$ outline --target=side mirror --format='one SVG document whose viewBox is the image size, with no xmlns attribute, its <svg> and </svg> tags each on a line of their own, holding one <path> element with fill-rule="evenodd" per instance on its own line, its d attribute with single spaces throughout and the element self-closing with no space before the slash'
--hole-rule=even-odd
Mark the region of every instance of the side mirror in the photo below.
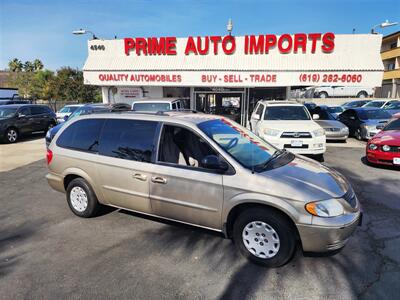
<svg viewBox="0 0 400 300">
<path fill-rule="evenodd" d="M 26 115 L 21 113 L 19 113 L 18 116 L 18 118 L 22 118 L 26 117 Z"/>
<path fill-rule="evenodd" d="M 209 169 L 215 170 L 223 172 L 227 171 L 229 169 L 229 165 L 224 161 L 219 159 L 219 157 L 215 155 L 207 155 L 201 160 L 201 164 L 204 168 Z"/>
<path fill-rule="evenodd" d="M 259 120 L 261 119 L 261 116 L 258 114 L 254 114 L 253 117 L 254 119 Z"/>
<path fill-rule="evenodd" d="M 68 115 L 66 115 L 63 117 L 64 121 L 67 121 L 68 119 Z"/>
<path fill-rule="evenodd" d="M 312 118 L 314 119 L 312 120 L 317 120 L 321 117 L 317 114 L 313 114 Z"/>
</svg>

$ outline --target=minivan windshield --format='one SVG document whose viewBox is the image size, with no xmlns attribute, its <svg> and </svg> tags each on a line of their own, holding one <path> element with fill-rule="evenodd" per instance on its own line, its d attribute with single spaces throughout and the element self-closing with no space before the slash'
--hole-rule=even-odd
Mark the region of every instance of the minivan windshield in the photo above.
<svg viewBox="0 0 400 300">
<path fill-rule="evenodd" d="M 16 113 L 18 108 L 8 107 L 0 107 L 0 119 L 8 118 L 13 117 Z"/>
<path fill-rule="evenodd" d="M 252 169 L 260 172 L 272 157 L 276 158 L 278 153 L 284 153 L 274 147 L 245 128 L 231 121 L 224 118 L 201 122 L 198 126 L 206 135 L 214 141 L 239 163 L 248 169 Z"/>
<path fill-rule="evenodd" d="M 170 103 L 159 103 L 151 102 L 147 102 L 145 103 L 134 103 L 132 109 L 136 111 L 148 111 L 152 112 L 165 111 L 169 111 L 171 110 L 170 105 Z"/>
<path fill-rule="evenodd" d="M 306 110 L 307 109 L 303 106 L 292 106 L 286 105 L 288 106 L 273 106 L 267 107 L 264 116 L 264 120 L 310 120 L 310 117 Z"/>
</svg>

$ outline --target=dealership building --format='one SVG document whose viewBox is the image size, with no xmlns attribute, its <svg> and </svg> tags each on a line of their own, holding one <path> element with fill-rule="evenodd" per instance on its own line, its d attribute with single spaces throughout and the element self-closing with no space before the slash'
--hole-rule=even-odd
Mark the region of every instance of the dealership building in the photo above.
<svg viewBox="0 0 400 300">
<path fill-rule="evenodd" d="M 264 99 L 289 99 L 291 90 L 309 86 L 336 86 L 377 87 L 381 85 L 384 68 L 380 54 L 382 36 L 375 34 L 361 34 L 341 35 L 328 32 L 324 33 L 271 34 L 236 36 L 213 36 L 180 38 L 172 37 L 129 38 L 108 40 L 95 39 L 88 41 L 88 57 L 83 68 L 85 84 L 101 86 L 104 103 L 130 103 L 137 99 L 145 99 L 171 97 L 182 97 L 190 99 L 190 108 L 208 113 L 235 114 L 235 119 L 245 125 L 257 101 Z"/>
</svg>

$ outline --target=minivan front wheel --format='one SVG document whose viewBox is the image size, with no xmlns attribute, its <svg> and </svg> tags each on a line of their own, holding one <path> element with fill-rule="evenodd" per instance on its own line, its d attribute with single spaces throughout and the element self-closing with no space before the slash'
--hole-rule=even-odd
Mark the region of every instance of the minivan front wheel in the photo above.
<svg viewBox="0 0 400 300">
<path fill-rule="evenodd" d="M 99 210 L 100 205 L 95 194 L 93 190 L 86 180 L 82 178 L 76 178 L 71 181 L 68 185 L 66 191 L 68 204 L 71 210 L 75 215 L 86 218 L 96 216 Z"/>
<path fill-rule="evenodd" d="M 278 267 L 283 265 L 289 261 L 294 254 L 296 242 L 295 233 L 286 219 L 278 213 L 272 210 L 259 208 L 250 208 L 241 213 L 234 223 L 233 234 L 234 243 L 242 255 L 254 262 L 261 265 L 269 267 Z"/>
</svg>

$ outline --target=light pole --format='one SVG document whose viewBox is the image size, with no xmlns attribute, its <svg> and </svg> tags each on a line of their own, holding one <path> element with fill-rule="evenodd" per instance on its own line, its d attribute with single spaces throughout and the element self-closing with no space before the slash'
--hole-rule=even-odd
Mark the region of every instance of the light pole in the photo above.
<svg viewBox="0 0 400 300">
<path fill-rule="evenodd" d="M 229 19 L 228 22 L 227 26 L 227 30 L 229 34 L 230 36 L 233 29 L 233 23 L 231 19 Z"/>
<path fill-rule="evenodd" d="M 372 27 L 371 32 L 371 34 L 376 34 L 375 30 L 377 27 L 384 28 L 397 25 L 399 23 L 397 22 L 389 22 L 387 19 L 385 22 L 378 24 Z"/>
<path fill-rule="evenodd" d="M 75 35 L 79 35 L 88 34 L 88 33 L 92 34 L 92 39 L 98 39 L 95 34 L 91 31 L 83 29 L 78 29 L 80 30 L 75 30 L 71 32 Z"/>
</svg>

